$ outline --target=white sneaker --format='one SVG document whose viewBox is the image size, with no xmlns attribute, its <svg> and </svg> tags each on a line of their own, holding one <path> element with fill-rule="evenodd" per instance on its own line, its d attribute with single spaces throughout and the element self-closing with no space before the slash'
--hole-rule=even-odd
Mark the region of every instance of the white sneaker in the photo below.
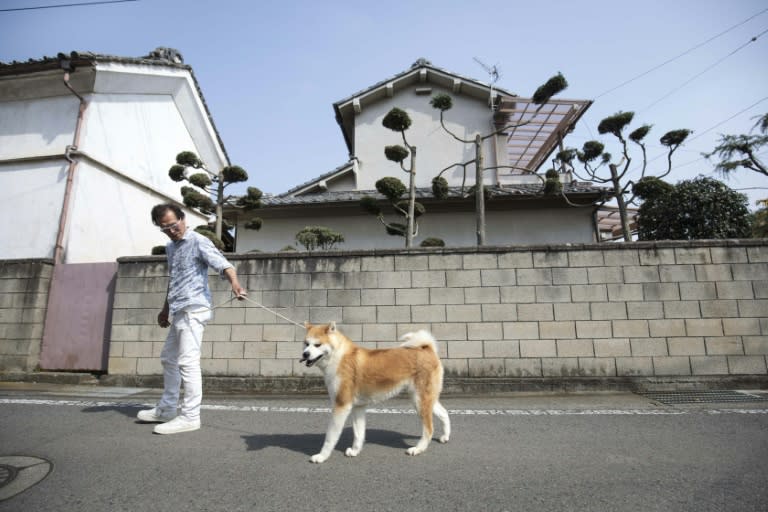
<svg viewBox="0 0 768 512">
<path fill-rule="evenodd" d="M 166 412 L 164 413 L 156 408 L 152 409 L 139 411 L 137 415 L 137 420 L 147 423 L 162 423 L 170 421 L 176 417 L 176 412 Z"/>
<path fill-rule="evenodd" d="M 198 430 L 200 427 L 200 419 L 190 420 L 177 415 L 177 417 L 165 423 L 158 425 L 154 428 L 153 432 L 157 434 L 172 434 Z"/>
</svg>

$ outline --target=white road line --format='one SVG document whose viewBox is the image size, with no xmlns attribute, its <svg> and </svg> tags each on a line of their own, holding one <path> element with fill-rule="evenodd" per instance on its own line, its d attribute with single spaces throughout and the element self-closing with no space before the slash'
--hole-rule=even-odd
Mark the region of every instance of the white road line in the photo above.
<svg viewBox="0 0 768 512">
<path fill-rule="evenodd" d="M 768 409 L 732 409 L 567 409 L 449 409 L 448 414 L 456 416 L 656 416 L 683 415 L 699 412 L 713 415 L 724 414 L 768 414 Z M 10 398 L 0 399 L 0 404 L 59 406 L 71 406 L 89 408 L 130 408 L 151 407 L 155 404 L 147 403 L 80 400 L 65 400 Z M 214 404 L 202 404 L 202 410 L 268 413 L 304 413 L 308 414 L 319 413 L 326 414 L 332 411 L 327 407 L 304 407 L 254 406 Z M 368 408 L 367 412 L 373 414 L 410 415 L 415 414 L 414 409 L 387 408 Z"/>
</svg>

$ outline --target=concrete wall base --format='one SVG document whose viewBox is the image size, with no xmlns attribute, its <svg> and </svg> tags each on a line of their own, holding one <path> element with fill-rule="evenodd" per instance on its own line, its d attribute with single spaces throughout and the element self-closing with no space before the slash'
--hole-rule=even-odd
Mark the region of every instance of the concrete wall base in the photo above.
<svg viewBox="0 0 768 512">
<path fill-rule="evenodd" d="M 665 377 L 635 377 L 619 378 L 601 377 L 533 378 L 474 378 L 446 377 L 444 384 L 443 396 L 476 395 L 499 395 L 511 393 L 540 392 L 566 393 L 587 392 L 634 392 L 742 389 L 768 389 L 768 375 L 740 375 L 736 376 Z M 326 395 L 326 389 L 321 377 L 244 377 L 204 376 L 205 393 L 238 393 L 276 395 Z M 58 372 L 54 373 L 41 372 L 37 373 L 0 373 L 0 381 L 11 382 L 30 382 L 148 388 L 161 389 L 163 384 L 161 375 L 106 375 L 96 376 L 91 374 Z"/>
</svg>

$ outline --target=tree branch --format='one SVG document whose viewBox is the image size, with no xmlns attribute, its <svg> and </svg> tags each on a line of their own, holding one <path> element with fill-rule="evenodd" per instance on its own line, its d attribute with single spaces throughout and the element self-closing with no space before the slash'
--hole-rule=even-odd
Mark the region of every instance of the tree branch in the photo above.
<svg viewBox="0 0 768 512">
<path fill-rule="evenodd" d="M 445 168 L 438 173 L 437 177 L 441 177 L 443 173 L 449 170 L 454 167 L 459 166 L 463 167 L 464 168 L 464 172 L 466 172 L 466 166 L 470 164 L 475 162 L 476 160 L 475 161 L 474 159 L 464 163 L 455 163 Z"/>
<path fill-rule="evenodd" d="M 444 119 L 444 111 L 441 110 L 440 115 L 440 122 L 443 129 L 456 140 L 463 143 L 472 143 L 475 141 L 471 140 L 464 140 L 459 137 L 452 132 L 445 126 Z"/>
<path fill-rule="evenodd" d="M 756 157 L 751 149 L 748 149 L 746 153 L 749 158 L 749 161 L 754 165 L 750 166 L 744 166 L 754 171 L 762 174 L 768 176 L 768 170 Z"/>
<path fill-rule="evenodd" d="M 647 156 L 646 147 L 642 142 L 634 141 L 632 141 L 636 144 L 641 147 L 643 157 L 643 161 L 640 178 L 641 180 L 645 175 L 645 173 L 647 169 Z"/>
</svg>

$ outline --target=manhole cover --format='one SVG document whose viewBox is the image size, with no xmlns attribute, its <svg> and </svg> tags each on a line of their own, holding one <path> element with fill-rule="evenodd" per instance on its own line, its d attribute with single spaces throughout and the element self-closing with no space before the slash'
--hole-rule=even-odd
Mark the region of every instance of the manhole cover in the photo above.
<svg viewBox="0 0 768 512">
<path fill-rule="evenodd" d="M 8 484 L 16 478 L 18 471 L 16 467 L 3 464 L 0 464 L 0 488 L 1 488 Z"/>
<path fill-rule="evenodd" d="M 25 456 L 4 456 L 0 458 L 0 501 L 8 499 L 18 494 L 40 482 L 49 474 L 52 468 L 52 464 L 47 460 L 35 457 Z"/>
<path fill-rule="evenodd" d="M 768 401 L 768 397 L 741 391 L 717 390 L 715 391 L 690 391 L 668 392 L 644 392 L 639 394 L 649 399 L 657 401 L 668 405 L 683 404 L 711 403 Z"/>
</svg>

